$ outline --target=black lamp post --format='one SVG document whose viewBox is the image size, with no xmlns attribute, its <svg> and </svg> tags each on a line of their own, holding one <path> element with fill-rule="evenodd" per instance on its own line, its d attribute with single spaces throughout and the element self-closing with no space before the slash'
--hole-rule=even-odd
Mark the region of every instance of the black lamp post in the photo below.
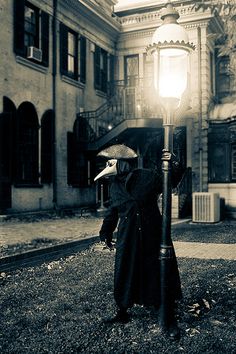
<svg viewBox="0 0 236 354">
<path fill-rule="evenodd" d="M 173 147 L 173 138 L 174 120 L 176 112 L 181 110 L 181 99 L 188 86 L 189 70 L 189 53 L 194 48 L 189 42 L 188 35 L 184 28 L 177 23 L 179 15 L 170 2 L 168 2 L 163 10 L 161 17 L 163 23 L 155 32 L 152 39 L 152 43 L 147 48 L 148 53 L 154 55 L 154 74 L 155 86 L 157 93 L 158 102 L 163 114 L 164 140 L 164 147 L 162 159 L 163 184 L 162 203 L 162 235 L 159 259 L 160 259 L 161 296 L 160 313 L 160 326 L 162 330 L 167 330 L 170 324 L 170 320 L 174 315 L 172 312 L 174 308 L 171 302 L 171 295 L 168 291 L 168 282 L 170 278 L 170 268 L 174 253 L 171 237 L 171 208 L 172 200 L 171 195 L 172 191 L 171 182 L 171 176 L 172 164 L 171 159 Z"/>
</svg>

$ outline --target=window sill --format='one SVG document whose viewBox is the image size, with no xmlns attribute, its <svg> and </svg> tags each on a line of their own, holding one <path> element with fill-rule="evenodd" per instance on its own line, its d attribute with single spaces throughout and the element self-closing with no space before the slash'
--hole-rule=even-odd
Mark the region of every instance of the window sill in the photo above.
<svg viewBox="0 0 236 354">
<path fill-rule="evenodd" d="M 16 56 L 16 62 L 23 65 L 35 70 L 44 74 L 47 74 L 48 72 L 48 68 L 45 67 L 39 64 L 33 62 L 28 59 L 25 58 L 20 56 Z"/>
<path fill-rule="evenodd" d="M 28 183 L 23 184 L 23 183 L 21 184 L 19 183 L 15 183 L 14 186 L 16 188 L 43 188 L 43 185 L 41 184 L 28 184 L 30 183 L 26 184 Z"/>
<path fill-rule="evenodd" d="M 79 88 L 83 89 L 85 86 L 86 85 L 73 79 L 64 75 L 61 76 L 62 80 L 63 81 L 76 87 Z"/>
</svg>

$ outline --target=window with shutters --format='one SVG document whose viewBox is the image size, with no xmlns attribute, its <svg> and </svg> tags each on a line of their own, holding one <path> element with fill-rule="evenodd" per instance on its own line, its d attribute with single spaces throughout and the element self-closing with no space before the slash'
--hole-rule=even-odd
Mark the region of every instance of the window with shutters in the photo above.
<svg viewBox="0 0 236 354">
<path fill-rule="evenodd" d="M 38 9 L 33 6 L 29 4 L 28 3 L 25 7 L 24 22 L 24 43 L 26 47 L 33 46 L 39 48 L 39 9 Z"/>
<path fill-rule="evenodd" d="M 72 75 L 73 76 L 75 76 L 76 69 L 76 65 L 77 57 L 76 59 L 77 49 L 76 42 L 77 40 L 76 35 L 70 32 L 68 32 L 68 53 L 67 57 L 68 63 L 67 62 L 68 68 L 68 73 Z"/>
<path fill-rule="evenodd" d="M 60 54 L 61 52 L 60 68 L 61 74 L 69 77 L 73 79 L 82 83 L 86 83 L 86 38 L 82 36 L 70 29 L 62 23 L 60 25 Z"/>
<path fill-rule="evenodd" d="M 95 89 L 99 90 L 105 93 L 107 93 L 108 85 L 108 53 L 103 49 L 95 45 L 94 60 L 94 85 Z"/>
<path fill-rule="evenodd" d="M 28 1 L 22 0 L 14 0 L 14 51 L 16 55 L 26 58 L 29 60 L 37 63 L 47 67 L 49 63 L 49 15 L 45 12 L 35 6 Z M 29 51 L 31 47 L 32 51 Z"/>
</svg>

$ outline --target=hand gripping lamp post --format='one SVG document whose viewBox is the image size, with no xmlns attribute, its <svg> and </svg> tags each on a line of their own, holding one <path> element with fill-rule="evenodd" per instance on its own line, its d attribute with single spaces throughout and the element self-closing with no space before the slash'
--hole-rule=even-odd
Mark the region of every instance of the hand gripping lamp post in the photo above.
<svg viewBox="0 0 236 354">
<path fill-rule="evenodd" d="M 173 315 L 169 312 L 174 310 L 170 300 L 170 294 L 168 292 L 168 283 L 170 267 L 174 252 L 171 237 L 171 160 L 173 145 L 173 138 L 174 118 L 177 111 L 181 110 L 181 99 L 188 86 L 189 68 L 189 53 L 194 48 L 189 42 L 188 36 L 184 28 L 177 23 L 179 15 L 170 2 L 168 2 L 163 10 L 161 17 L 163 23 L 154 33 L 151 44 L 147 48 L 148 53 L 154 55 L 154 77 L 158 103 L 163 113 L 164 141 L 164 147 L 162 159 L 163 184 L 162 205 L 162 237 L 159 257 L 160 261 L 161 293 L 160 318 L 160 326 L 162 330 L 168 330 L 169 320 Z"/>
</svg>

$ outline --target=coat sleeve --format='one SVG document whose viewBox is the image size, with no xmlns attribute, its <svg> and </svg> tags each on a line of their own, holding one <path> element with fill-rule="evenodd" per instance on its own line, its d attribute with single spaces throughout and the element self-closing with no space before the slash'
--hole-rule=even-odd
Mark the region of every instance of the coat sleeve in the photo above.
<svg viewBox="0 0 236 354">
<path fill-rule="evenodd" d="M 100 239 L 101 241 L 105 241 L 109 243 L 112 241 L 113 233 L 115 230 L 117 226 L 119 217 L 118 216 L 118 209 L 115 207 L 110 207 L 106 214 L 104 219 L 99 233 Z"/>
</svg>

